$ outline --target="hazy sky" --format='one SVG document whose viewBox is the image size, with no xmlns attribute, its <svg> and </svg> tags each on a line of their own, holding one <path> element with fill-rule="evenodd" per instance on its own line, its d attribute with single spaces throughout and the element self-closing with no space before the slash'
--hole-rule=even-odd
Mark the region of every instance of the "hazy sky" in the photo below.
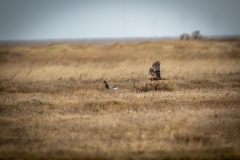
<svg viewBox="0 0 240 160">
<path fill-rule="evenodd" d="M 240 35 L 240 0 L 0 0 L 0 40 L 43 39 L 83 38 L 124 37 L 150 37 L 173 36 L 177 36 L 183 33 L 190 33 L 195 30 L 199 30 L 204 35 Z"/>
</svg>

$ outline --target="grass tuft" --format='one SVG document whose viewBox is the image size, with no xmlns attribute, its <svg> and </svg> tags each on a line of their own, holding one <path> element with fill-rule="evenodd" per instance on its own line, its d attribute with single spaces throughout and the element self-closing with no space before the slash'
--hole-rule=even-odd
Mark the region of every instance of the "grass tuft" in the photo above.
<svg viewBox="0 0 240 160">
<path fill-rule="evenodd" d="M 134 83 L 134 87 L 138 92 L 142 92 L 157 91 L 174 91 L 175 88 L 176 90 L 176 86 L 174 82 L 168 81 L 164 82 L 166 81 L 155 81 L 151 82 L 146 82 L 138 84 Z"/>
</svg>

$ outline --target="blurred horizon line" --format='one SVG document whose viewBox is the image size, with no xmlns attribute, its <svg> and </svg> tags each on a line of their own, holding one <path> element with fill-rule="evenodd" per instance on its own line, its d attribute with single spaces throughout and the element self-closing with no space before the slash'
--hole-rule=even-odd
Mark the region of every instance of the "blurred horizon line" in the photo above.
<svg viewBox="0 0 240 160">
<path fill-rule="evenodd" d="M 115 43 L 119 43 L 123 44 L 130 43 L 139 43 L 144 41 L 148 41 L 152 42 L 160 40 L 180 40 L 180 35 L 178 36 L 172 36 L 152 37 L 105 37 L 99 38 L 101 37 L 91 38 L 59 38 L 53 39 L 55 38 L 37 39 L 14 39 L 4 40 L 0 40 L 0 46 L 7 45 L 48 45 L 54 43 L 73 44 L 92 44 L 103 45 Z M 240 35 L 218 35 L 214 36 L 210 35 L 203 35 L 203 39 L 240 39 Z"/>
</svg>

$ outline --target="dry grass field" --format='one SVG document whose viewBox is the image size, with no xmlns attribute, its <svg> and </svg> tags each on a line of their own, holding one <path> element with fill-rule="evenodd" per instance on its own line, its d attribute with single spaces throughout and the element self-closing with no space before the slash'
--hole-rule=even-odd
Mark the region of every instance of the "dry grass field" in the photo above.
<svg viewBox="0 0 240 160">
<path fill-rule="evenodd" d="M 0 159 L 149 159 L 163 159 L 167 160 L 176 159 L 240 159 L 240 41 L 208 40 L 185 41 L 173 40 L 163 40 L 156 42 L 146 42 L 126 44 L 117 43 L 108 45 L 59 44 L 26 46 L 0 46 Z M 171 80 L 161 81 L 147 81 L 149 67 L 157 60 L 161 61 L 161 76 Z M 103 83 L 104 79 L 110 84 L 118 86 L 119 90 L 106 90 Z"/>
</svg>

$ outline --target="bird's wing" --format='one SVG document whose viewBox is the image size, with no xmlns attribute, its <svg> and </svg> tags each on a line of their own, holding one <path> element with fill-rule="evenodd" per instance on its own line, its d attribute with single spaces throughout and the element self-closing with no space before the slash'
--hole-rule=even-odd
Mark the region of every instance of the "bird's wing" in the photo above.
<svg viewBox="0 0 240 160">
<path fill-rule="evenodd" d="M 118 89 L 118 87 L 114 86 L 109 86 L 110 89 Z"/>
</svg>

